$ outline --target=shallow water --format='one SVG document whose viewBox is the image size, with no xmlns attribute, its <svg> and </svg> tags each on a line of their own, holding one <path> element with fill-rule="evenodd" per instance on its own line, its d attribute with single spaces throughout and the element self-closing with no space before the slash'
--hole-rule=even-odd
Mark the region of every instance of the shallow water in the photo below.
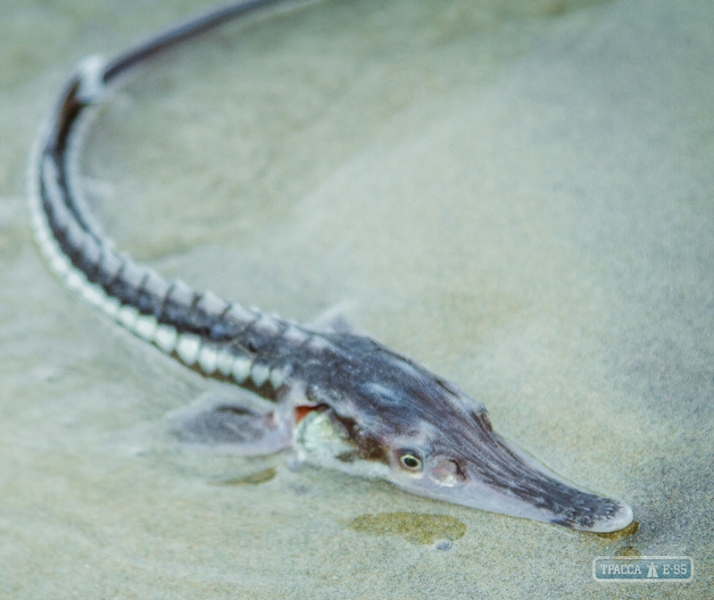
<svg viewBox="0 0 714 600">
<path fill-rule="evenodd" d="M 37 126 L 74 61 L 98 50 L 110 53 L 201 5 L 197 2 L 0 2 L 0 269 L 0 596 L 10 598 L 441 598 L 702 597 L 712 590 L 712 482 L 714 313 L 714 111 L 714 7 L 710 2 L 373 1 L 331 2 L 226 29 L 139 72 L 100 114 L 86 148 L 86 189 L 103 224 L 118 245 L 165 273 L 234 300 L 305 321 L 341 302 L 354 325 L 456 382 L 489 408 L 494 427 L 563 476 L 633 505 L 639 527 L 625 534 L 591 535 L 405 495 L 389 485 L 315 469 L 288 471 L 285 456 L 249 459 L 184 448 L 171 436 L 164 416 L 216 387 L 116 328 L 75 298 L 48 273 L 31 241 L 23 188 L 27 149 Z M 692 555 L 696 576 L 689 584 L 600 584 L 591 578 L 596 555 Z"/>
</svg>

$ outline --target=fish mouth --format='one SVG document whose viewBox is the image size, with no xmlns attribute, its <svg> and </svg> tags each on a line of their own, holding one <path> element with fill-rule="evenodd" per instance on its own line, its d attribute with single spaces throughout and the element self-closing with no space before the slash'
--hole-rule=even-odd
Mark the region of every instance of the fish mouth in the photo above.
<svg viewBox="0 0 714 600">
<path fill-rule="evenodd" d="M 555 524 L 576 530 L 597 533 L 610 533 L 626 528 L 634 519 L 633 509 L 625 503 L 587 491 L 560 477 L 493 432 L 486 418 L 478 428 L 478 436 L 470 435 L 460 441 L 458 454 L 454 449 L 433 457 L 425 467 L 423 474 L 409 482 L 403 480 L 397 483 L 415 493 L 479 509 Z M 444 461 L 451 461 L 457 466 L 458 476 L 447 481 L 441 476 Z"/>
</svg>

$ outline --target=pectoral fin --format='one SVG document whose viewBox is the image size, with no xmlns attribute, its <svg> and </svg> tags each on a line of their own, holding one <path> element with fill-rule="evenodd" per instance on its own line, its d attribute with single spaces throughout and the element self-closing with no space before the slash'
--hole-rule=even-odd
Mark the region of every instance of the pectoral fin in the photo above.
<svg viewBox="0 0 714 600">
<path fill-rule="evenodd" d="M 191 406 L 174 411 L 166 416 L 170 429 L 182 443 L 219 448 L 234 453 L 244 455 L 264 455 L 273 454 L 285 449 L 291 445 L 292 437 L 292 421 L 289 415 L 283 415 L 274 404 L 268 409 L 257 407 L 255 402 L 241 402 L 240 398 L 209 395 L 201 398 Z"/>
</svg>

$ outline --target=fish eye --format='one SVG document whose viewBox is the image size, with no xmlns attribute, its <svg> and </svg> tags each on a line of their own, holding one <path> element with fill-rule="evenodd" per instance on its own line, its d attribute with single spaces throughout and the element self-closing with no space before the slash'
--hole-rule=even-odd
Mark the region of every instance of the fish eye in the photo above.
<svg viewBox="0 0 714 600">
<path fill-rule="evenodd" d="M 414 453 L 410 451 L 403 451 L 399 457 L 400 463 L 404 468 L 410 471 L 419 471 L 423 468 L 423 463 L 421 459 Z"/>
</svg>

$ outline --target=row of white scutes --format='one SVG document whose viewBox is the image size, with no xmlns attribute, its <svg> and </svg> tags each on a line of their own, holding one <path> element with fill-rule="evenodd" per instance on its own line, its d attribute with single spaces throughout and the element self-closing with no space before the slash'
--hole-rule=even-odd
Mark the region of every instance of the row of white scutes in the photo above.
<svg viewBox="0 0 714 600">
<path fill-rule="evenodd" d="M 250 377 L 254 384 L 259 387 L 268 380 L 274 389 L 280 389 L 291 372 L 286 367 L 271 369 L 262 363 L 255 363 L 249 355 L 236 356 L 227 348 L 219 348 L 203 342 L 200 336 L 192 334 L 179 334 L 173 326 L 159 323 L 154 316 L 140 313 L 135 307 L 121 303 L 115 298 L 108 295 L 102 287 L 89 281 L 83 272 L 75 267 L 60 248 L 53 234 L 37 195 L 31 195 L 32 220 L 36 240 L 46 258 L 51 269 L 61 277 L 67 286 L 128 330 L 140 338 L 155 345 L 167 354 L 175 353 L 182 362 L 188 366 L 198 365 L 207 376 L 218 372 L 242 384 Z"/>
<path fill-rule="evenodd" d="M 67 286 L 128 330 L 142 339 L 156 345 L 159 349 L 168 354 L 175 352 L 184 364 L 191 366 L 197 362 L 202 370 L 208 375 L 214 373 L 218 367 L 225 376 L 233 376 L 239 384 L 245 382 L 244 370 L 250 371 L 250 360 L 243 356 L 235 357 L 227 350 L 220 350 L 202 342 L 201 337 L 191 334 L 179 334 L 173 326 L 159 323 L 154 316 L 140 313 L 134 306 L 122 304 L 115 298 L 107 294 L 102 287 L 88 280 L 85 274 L 74 266 L 68 257 L 64 254 L 55 238 L 45 213 L 40 195 L 39 179 L 41 175 L 40 154 L 38 150 L 44 137 L 40 135 L 40 141 L 35 143 L 28 180 L 28 195 L 34 236 L 51 269 L 63 280 Z M 90 238 L 89 234 L 85 232 L 85 237 Z"/>
<path fill-rule="evenodd" d="M 284 367 L 271 369 L 266 365 L 255 362 L 250 356 L 233 354 L 229 348 L 219 348 L 203 342 L 201 338 L 193 334 L 181 334 L 171 325 L 159 323 L 154 316 L 140 313 L 134 306 L 122 304 L 115 298 L 107 294 L 102 287 L 89 281 L 84 273 L 75 267 L 61 249 L 49 224 L 40 193 L 40 180 L 42 176 L 43 162 L 42 149 L 48 130 L 45 125 L 37 138 L 32 150 L 28 174 L 28 194 L 35 238 L 51 269 L 65 281 L 66 285 L 129 331 L 168 354 L 175 353 L 186 366 L 197 364 L 205 374 L 210 375 L 217 371 L 241 384 L 250 376 L 254 384 L 259 387 L 268 380 L 275 390 L 282 386 L 290 373 L 289 369 Z M 234 302 L 228 309 L 229 314 L 241 320 L 252 317 L 264 328 L 271 330 L 278 327 L 274 319 L 255 310 L 249 310 Z M 80 233 L 82 247 L 97 245 L 91 235 L 80 227 L 67 207 L 62 207 L 65 218 L 73 219 L 72 230 Z M 116 254 L 110 240 L 101 238 L 102 251 L 114 253 L 114 258 L 124 263 L 130 259 Z M 222 302 L 213 292 L 205 291 L 201 298 L 213 303 Z M 60 190 L 48 189 L 50 200 L 56 202 L 62 197 Z M 143 266 L 139 267 L 152 277 L 161 278 L 154 271 Z M 50 189 L 55 180 L 51 175 L 47 179 Z M 80 153 L 75 145 L 75 157 Z M 78 180 L 76 172 L 73 178 L 76 184 Z"/>
</svg>

